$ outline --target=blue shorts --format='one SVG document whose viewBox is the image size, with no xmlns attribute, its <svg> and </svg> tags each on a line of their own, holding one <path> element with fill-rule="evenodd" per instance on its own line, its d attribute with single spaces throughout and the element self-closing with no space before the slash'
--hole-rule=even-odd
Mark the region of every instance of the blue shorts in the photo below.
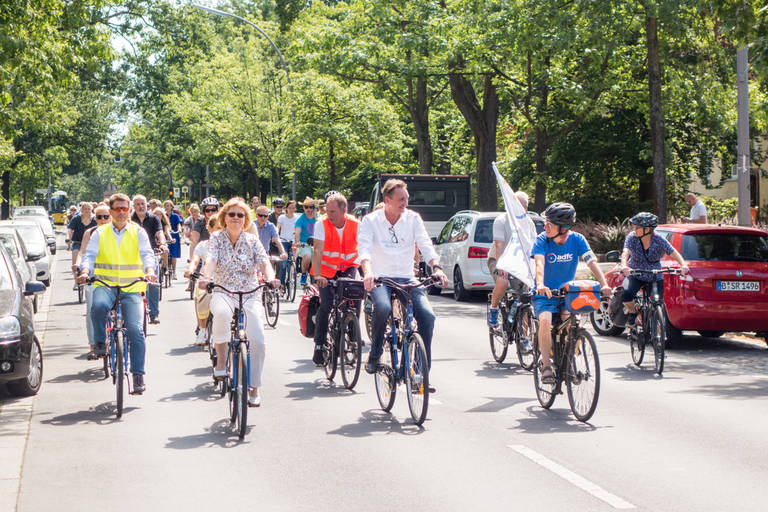
<svg viewBox="0 0 768 512">
<path fill-rule="evenodd" d="M 71 250 L 74 251 L 79 251 L 81 248 L 81 242 L 72 242 L 71 245 Z"/>
<path fill-rule="evenodd" d="M 535 315 L 538 319 L 541 313 L 548 311 L 555 315 L 559 312 L 560 299 L 554 297 L 550 298 L 540 295 L 534 295 L 531 300 L 534 310 Z"/>
</svg>

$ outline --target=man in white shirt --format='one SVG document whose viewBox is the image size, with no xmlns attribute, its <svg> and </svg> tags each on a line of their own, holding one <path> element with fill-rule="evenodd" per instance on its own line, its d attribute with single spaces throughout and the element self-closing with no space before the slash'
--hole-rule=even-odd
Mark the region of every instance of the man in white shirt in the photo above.
<svg viewBox="0 0 768 512">
<path fill-rule="evenodd" d="M 685 200 L 691 206 L 690 215 L 687 221 L 691 223 L 698 223 L 707 224 L 707 210 L 705 204 L 692 193 L 687 193 Z"/>
<path fill-rule="evenodd" d="M 296 200 L 289 200 L 286 205 L 285 212 L 278 217 L 277 224 L 280 240 L 286 252 L 289 253 L 292 251 L 292 247 L 294 235 L 295 225 L 297 218 L 295 214 L 296 208 Z M 288 262 L 284 260 L 281 265 L 279 278 L 284 286 L 285 278 Z"/>
<path fill-rule="evenodd" d="M 439 259 L 419 214 L 407 208 L 409 195 L 404 181 L 390 178 L 381 189 L 384 200 L 384 207 L 364 217 L 358 230 L 358 250 L 365 288 L 369 291 L 374 304 L 372 345 L 366 368 L 367 373 L 375 373 L 382 353 L 384 333 L 391 310 L 390 291 L 386 286 L 374 287 L 376 277 L 386 277 L 400 283 L 414 282 L 413 269 L 413 254 L 415 245 L 432 268 L 433 275 L 439 278 L 441 287 L 446 287 L 447 278 L 439 264 Z M 428 360 L 431 367 L 431 345 L 435 315 L 426 297 L 425 289 L 421 287 L 412 291 L 414 316 L 418 324 L 418 330 L 425 344 Z M 430 393 L 435 390 L 430 386 Z"/>
</svg>

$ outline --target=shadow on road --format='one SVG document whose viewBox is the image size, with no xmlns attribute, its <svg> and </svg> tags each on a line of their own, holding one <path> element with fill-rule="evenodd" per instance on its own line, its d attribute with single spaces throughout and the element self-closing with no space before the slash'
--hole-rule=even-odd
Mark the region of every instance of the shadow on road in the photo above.
<svg viewBox="0 0 768 512">
<path fill-rule="evenodd" d="M 517 404 L 531 401 L 530 397 L 525 398 L 505 397 L 482 397 L 487 400 L 487 402 L 467 410 L 466 412 L 498 412 L 502 410 L 513 406 Z"/>
<path fill-rule="evenodd" d="M 734 399 L 743 399 L 764 398 L 768 397 L 768 385 L 763 377 L 749 381 L 738 383 L 731 383 L 720 385 L 701 385 L 682 392 L 697 394 L 703 393 L 715 397 Z"/>
<path fill-rule="evenodd" d="M 217 393 L 215 393 L 211 382 L 205 382 L 197 385 L 189 391 L 181 392 L 160 399 L 159 402 L 171 402 L 192 400 L 213 401 L 221 399 L 221 396 Z"/>
<path fill-rule="evenodd" d="M 187 345 L 187 346 L 172 348 L 165 354 L 173 356 L 181 356 L 193 353 L 202 353 L 205 351 L 205 347 L 203 347 L 196 345 Z"/>
<path fill-rule="evenodd" d="M 510 430 L 520 430 L 530 434 L 567 433 L 593 432 L 599 429 L 612 428 L 604 426 L 598 427 L 590 423 L 584 423 L 577 420 L 571 413 L 570 409 L 553 409 L 545 410 L 538 406 L 532 406 L 527 408 L 530 417 L 519 419 L 517 427 L 510 427 Z"/>
<path fill-rule="evenodd" d="M 486 299 L 478 300 L 471 302 L 458 302 L 446 299 L 441 299 L 435 300 L 430 296 L 430 303 L 437 317 L 452 318 L 471 318 L 480 321 L 484 321 L 485 315 L 484 306 L 481 312 L 478 303 L 482 302 L 483 306 L 485 305 Z"/>
<path fill-rule="evenodd" d="M 352 396 L 357 392 L 348 390 L 342 384 L 330 383 L 326 378 L 316 379 L 312 382 L 296 382 L 287 384 L 285 387 L 292 388 L 285 397 L 295 400 L 310 400 L 316 398 L 323 398 L 343 396 Z M 335 377 L 340 380 L 342 377 Z"/>
<path fill-rule="evenodd" d="M 288 373 L 311 373 L 315 372 L 318 368 L 312 361 L 311 359 L 302 359 L 298 360 L 294 360 L 296 366 L 288 371 Z"/>
<path fill-rule="evenodd" d="M 116 419 L 116 405 L 112 402 L 105 402 L 87 410 L 56 416 L 46 420 L 42 420 L 41 423 L 49 425 L 60 426 L 69 426 L 79 424 L 96 424 L 101 425 L 114 423 L 121 420 Z M 137 409 L 137 407 L 123 407 L 123 415 Z"/>
<path fill-rule="evenodd" d="M 224 448 L 231 448 L 239 445 L 246 444 L 247 435 L 251 430 L 251 426 L 248 427 L 245 439 L 241 441 L 238 436 L 231 422 L 227 418 L 216 421 L 204 433 L 178 437 L 170 437 L 164 448 L 182 450 L 218 446 Z"/>
<path fill-rule="evenodd" d="M 653 364 L 653 356 L 651 353 L 651 361 L 639 367 L 631 363 L 621 367 L 605 368 L 605 371 L 613 373 L 618 380 L 629 381 L 640 381 L 669 380 L 676 380 L 682 377 L 669 375 L 669 367 L 665 361 L 665 370 L 662 376 L 658 376 L 655 372 Z"/>
<path fill-rule="evenodd" d="M 389 434 L 418 435 L 423 433 L 425 429 L 412 423 L 403 423 L 397 420 L 392 414 L 379 410 L 364 411 L 356 423 L 344 425 L 334 430 L 329 431 L 328 434 L 333 435 L 340 435 L 346 437 L 366 437 L 381 434 Z"/>
<path fill-rule="evenodd" d="M 519 364 L 507 363 L 499 363 L 488 361 L 486 361 L 481 368 L 474 370 L 477 376 L 495 379 L 503 379 L 518 375 L 528 375 L 531 373 L 519 366 Z"/>
<path fill-rule="evenodd" d="M 52 383 L 86 382 L 86 383 L 102 381 L 105 379 L 104 371 L 102 367 L 97 368 L 89 368 L 74 374 L 70 374 L 60 375 L 45 382 Z"/>
<path fill-rule="evenodd" d="M 201 377 L 212 377 L 212 369 L 211 365 L 207 365 L 202 367 L 192 369 L 185 374 L 186 375 L 196 376 Z"/>
</svg>

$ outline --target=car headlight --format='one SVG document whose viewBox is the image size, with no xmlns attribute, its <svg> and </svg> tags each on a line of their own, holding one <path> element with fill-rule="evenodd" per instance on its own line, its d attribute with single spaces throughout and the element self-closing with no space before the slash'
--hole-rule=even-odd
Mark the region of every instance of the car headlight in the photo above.
<svg viewBox="0 0 768 512">
<path fill-rule="evenodd" d="M 20 325 L 18 319 L 14 316 L 8 316 L 6 317 L 0 318 L 0 338 L 8 339 L 9 338 L 14 338 L 16 339 L 20 337 Z"/>
</svg>

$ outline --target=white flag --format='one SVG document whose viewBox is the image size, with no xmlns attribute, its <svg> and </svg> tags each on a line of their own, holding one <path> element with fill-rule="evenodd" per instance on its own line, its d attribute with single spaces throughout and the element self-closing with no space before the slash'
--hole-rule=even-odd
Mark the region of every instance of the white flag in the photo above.
<svg viewBox="0 0 768 512">
<path fill-rule="evenodd" d="M 537 235 L 535 225 L 517 198 L 509 185 L 499 172 L 494 161 L 492 166 L 498 182 L 504 202 L 509 224 L 512 232 L 518 236 L 512 236 L 502 255 L 498 256 L 497 268 L 507 272 L 526 284 L 529 288 L 533 288 L 535 280 L 535 267 L 530 255 Z"/>
</svg>

